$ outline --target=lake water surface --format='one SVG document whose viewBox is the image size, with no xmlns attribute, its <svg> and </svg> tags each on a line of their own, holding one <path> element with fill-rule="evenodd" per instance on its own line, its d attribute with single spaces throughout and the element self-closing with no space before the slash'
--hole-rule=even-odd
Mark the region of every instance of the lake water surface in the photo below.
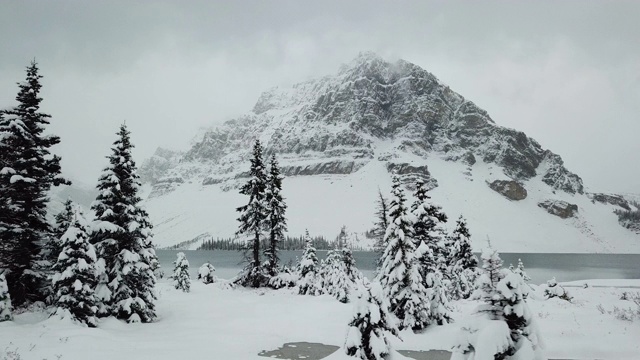
<svg viewBox="0 0 640 360">
<path fill-rule="evenodd" d="M 570 281 L 592 279 L 640 279 L 640 254 L 583 254 L 511 253 L 501 253 L 500 255 L 506 267 L 510 264 L 517 265 L 518 259 L 522 259 L 527 273 L 532 279 L 532 283 L 540 284 L 555 276 L 558 281 Z M 216 267 L 216 275 L 221 278 L 229 279 L 235 276 L 242 267 L 242 253 L 237 251 L 217 250 L 210 251 L 204 250 L 189 250 L 183 251 L 190 263 L 192 275 L 195 276 L 198 267 L 206 262 L 210 262 Z M 373 275 L 378 255 L 373 252 L 354 251 L 353 254 L 358 268 L 370 279 Z M 178 250 L 156 250 L 158 257 L 166 276 L 170 276 Z M 301 251 L 281 251 L 280 256 L 282 264 L 295 264 L 302 253 Z M 318 257 L 323 260 L 326 256 L 327 251 L 318 250 Z"/>
</svg>

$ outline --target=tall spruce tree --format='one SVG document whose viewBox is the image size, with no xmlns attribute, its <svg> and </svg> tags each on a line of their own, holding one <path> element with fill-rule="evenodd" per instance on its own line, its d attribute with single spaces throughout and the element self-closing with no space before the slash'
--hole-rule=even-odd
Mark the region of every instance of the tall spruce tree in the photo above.
<svg viewBox="0 0 640 360">
<path fill-rule="evenodd" d="M 249 196 L 249 200 L 247 204 L 236 209 L 240 214 L 238 220 L 240 224 L 238 229 L 235 235 L 245 235 L 253 238 L 249 242 L 246 250 L 251 251 L 251 256 L 247 256 L 248 263 L 237 280 L 242 286 L 257 287 L 265 285 L 268 281 L 261 267 L 260 258 L 260 243 L 263 232 L 266 226 L 266 221 L 268 214 L 266 201 L 267 179 L 264 165 L 262 157 L 262 147 L 259 140 L 256 140 L 253 150 L 253 156 L 251 160 L 250 174 L 250 178 L 240 189 L 240 194 Z"/>
<path fill-rule="evenodd" d="M 445 251 L 443 250 L 444 242 L 440 222 L 446 221 L 446 216 L 439 207 L 429 203 L 429 197 L 422 181 L 420 180 L 416 183 L 415 200 L 411 207 L 414 220 L 412 229 L 415 249 L 416 262 L 427 294 L 427 324 L 441 324 L 451 321 L 449 306 L 449 299 L 447 295 L 443 272 L 446 268 L 446 260 L 443 255 Z"/>
<path fill-rule="evenodd" d="M 376 220 L 374 224 L 373 234 L 375 241 L 374 250 L 381 255 L 385 249 L 384 238 L 389 223 L 388 219 L 389 207 L 387 199 L 383 196 L 381 191 L 382 190 L 378 189 L 378 197 L 376 201 L 376 209 L 375 216 Z"/>
<path fill-rule="evenodd" d="M 60 158 L 50 153 L 50 148 L 60 142 L 59 137 L 45 134 L 45 128 L 49 123 L 50 115 L 40 112 L 40 93 L 41 87 L 38 67 L 34 60 L 26 69 L 26 80 L 18 84 L 20 89 L 16 97 L 18 105 L 5 111 L 0 118 L 0 266 L 7 269 L 6 277 L 14 305 L 19 306 L 31 301 L 43 300 L 46 263 L 44 259 L 43 246 L 52 235 L 52 229 L 46 218 L 47 205 L 49 201 L 48 192 L 52 186 L 71 183 L 61 177 Z"/>
<path fill-rule="evenodd" d="M 284 239 L 284 234 L 287 230 L 287 227 L 285 214 L 287 206 L 281 193 L 283 176 L 281 175 L 278 163 L 274 153 L 270 160 L 270 164 L 266 190 L 267 229 L 269 233 L 269 243 L 264 252 L 267 259 L 265 265 L 265 270 L 269 276 L 275 276 L 278 271 L 278 264 L 279 260 L 278 253 L 278 246 Z"/>
<path fill-rule="evenodd" d="M 94 292 L 97 284 L 97 277 L 95 265 L 97 259 L 94 246 L 89 242 L 88 223 L 78 208 L 72 210 L 73 214 L 70 224 L 60 240 L 61 246 L 61 251 L 52 269 L 53 299 L 53 304 L 56 308 L 54 315 L 65 318 L 69 317 L 92 327 L 96 327 L 96 313 L 98 309 Z"/>
<path fill-rule="evenodd" d="M 92 206 L 96 216 L 92 241 L 96 246 L 103 263 L 98 263 L 99 268 L 103 267 L 105 272 L 102 278 L 98 294 L 102 304 L 103 312 L 131 322 L 152 322 L 155 318 L 155 293 L 154 289 L 156 281 L 153 270 L 159 265 L 152 244 L 151 224 L 145 210 L 141 208 L 138 193 L 140 185 L 136 171 L 136 166 L 131 153 L 133 146 L 130 140 L 130 133 L 124 124 L 120 128 L 109 159 L 109 165 L 104 169 L 97 186 L 98 195 Z"/>
<path fill-rule="evenodd" d="M 381 266 L 376 276 L 376 281 L 379 281 L 390 304 L 390 311 L 400 320 L 399 329 L 409 328 L 419 330 L 425 327 L 428 323 L 429 302 L 427 300 L 427 291 L 415 257 L 415 247 L 412 226 L 408 216 L 408 210 L 405 204 L 405 196 L 399 179 L 396 175 L 393 179 L 392 196 L 390 203 L 389 225 L 385 235 L 386 248 L 382 256 Z"/>
</svg>

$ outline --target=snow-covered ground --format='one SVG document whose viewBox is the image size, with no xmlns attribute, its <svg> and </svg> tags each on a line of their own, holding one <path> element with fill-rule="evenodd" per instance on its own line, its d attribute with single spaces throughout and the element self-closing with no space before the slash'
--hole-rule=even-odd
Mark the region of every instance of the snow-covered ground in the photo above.
<svg viewBox="0 0 640 360">
<path fill-rule="evenodd" d="M 175 290 L 170 282 L 163 280 L 158 284 L 159 299 L 157 303 L 159 318 L 157 322 L 149 324 L 128 324 L 112 319 L 101 319 L 98 328 L 92 329 L 54 318 L 49 318 L 43 310 L 18 314 L 13 322 L 0 322 L 0 359 L 48 360 L 101 359 L 176 359 L 187 358 L 204 359 L 265 359 L 256 355 L 263 350 L 272 350 L 290 342 L 318 342 L 342 347 L 352 311 L 352 305 L 340 303 L 329 296 L 312 297 L 294 295 L 291 290 L 267 290 L 231 289 L 219 284 L 206 285 L 194 280 L 190 294 Z M 572 303 L 557 299 L 543 300 L 540 291 L 535 292 L 529 303 L 542 331 L 547 355 L 552 359 L 637 359 L 640 355 L 640 318 L 632 322 L 617 319 L 607 311 L 634 306 L 631 301 L 621 300 L 622 294 L 636 289 L 592 286 L 587 288 L 577 287 L 567 288 L 574 299 Z M 450 349 L 458 327 L 453 324 L 432 328 L 419 335 L 406 331 L 401 333 L 402 341 L 396 339 L 391 342 L 396 350 Z M 472 310 L 477 303 L 473 301 L 454 302 L 454 318 L 459 320 Z M 597 280 L 597 285 L 640 286 L 640 280 L 625 280 L 623 284 L 616 281 Z M 330 360 L 349 359 L 342 348 L 325 359 Z M 393 359 L 404 359 L 401 355 L 395 353 Z M 21 357 L 10 357 L 11 352 L 17 353 Z"/>
</svg>

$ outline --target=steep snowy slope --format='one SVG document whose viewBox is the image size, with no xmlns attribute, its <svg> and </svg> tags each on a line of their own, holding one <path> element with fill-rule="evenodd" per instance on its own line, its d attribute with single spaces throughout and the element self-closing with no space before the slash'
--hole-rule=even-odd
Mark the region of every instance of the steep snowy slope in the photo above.
<svg viewBox="0 0 640 360">
<path fill-rule="evenodd" d="M 288 215 L 290 235 L 299 235 L 307 228 L 314 234 L 334 237 L 343 225 L 357 234 L 358 246 L 371 244 L 362 234 L 371 227 L 378 188 L 387 194 L 392 173 L 400 174 L 409 189 L 418 177 L 428 182 L 434 200 L 442 205 L 451 218 L 451 226 L 461 212 L 468 219 L 477 249 L 489 236 L 500 251 L 595 252 L 640 252 L 640 236 L 620 226 L 613 209 L 633 206 L 626 201 L 585 193 L 581 178 L 565 168 L 561 158 L 521 132 L 496 125 L 486 112 L 454 92 L 428 72 L 404 60 L 391 64 L 370 53 L 361 55 L 335 75 L 264 93 L 250 113 L 208 131 L 184 154 L 161 150 L 142 166 L 145 177 L 154 186 L 145 203 L 155 224 L 156 243 L 161 247 L 190 241 L 193 248 L 208 236 L 230 237 L 237 228 L 235 208 L 246 201 L 236 190 L 245 179 L 252 143 L 258 138 L 265 144 L 266 154 L 276 153 L 285 173 L 284 191 L 289 207 Z"/>
</svg>

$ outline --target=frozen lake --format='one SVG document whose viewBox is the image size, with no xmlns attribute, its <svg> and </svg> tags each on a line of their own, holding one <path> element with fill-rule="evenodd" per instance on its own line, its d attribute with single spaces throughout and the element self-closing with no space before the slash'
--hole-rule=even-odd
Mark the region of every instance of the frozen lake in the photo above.
<svg viewBox="0 0 640 360">
<path fill-rule="evenodd" d="M 533 283 L 540 284 L 555 276 L 557 280 L 562 282 L 589 279 L 640 279 L 640 254 L 583 254 L 513 253 L 500 253 L 506 267 L 510 264 L 517 265 L 518 259 L 521 258 L 528 274 L 532 279 Z M 186 250 L 185 253 L 190 263 L 192 273 L 194 277 L 198 267 L 208 261 L 215 265 L 217 277 L 227 279 L 234 277 L 242 267 L 242 253 L 237 251 L 217 250 L 212 251 L 198 250 Z M 378 255 L 373 252 L 353 251 L 357 267 L 368 277 L 372 277 L 375 267 L 375 262 Z M 173 263 L 179 250 L 156 250 L 157 254 L 166 276 L 173 270 Z M 280 256 L 282 264 L 295 264 L 303 251 L 281 251 Z M 327 251 L 318 250 L 318 256 L 321 260 L 326 257 Z"/>
</svg>

